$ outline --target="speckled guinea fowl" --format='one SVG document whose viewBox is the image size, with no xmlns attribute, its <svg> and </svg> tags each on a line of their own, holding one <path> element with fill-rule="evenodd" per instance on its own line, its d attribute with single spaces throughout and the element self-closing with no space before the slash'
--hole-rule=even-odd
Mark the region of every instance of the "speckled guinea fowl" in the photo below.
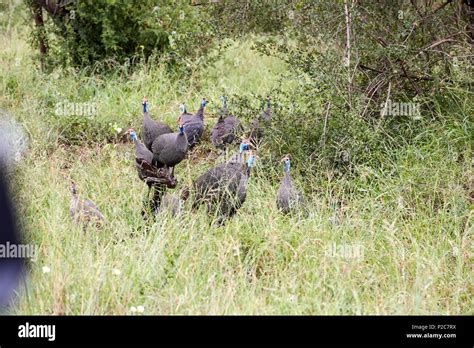
<svg viewBox="0 0 474 348">
<path fill-rule="evenodd" d="M 80 199 L 77 194 L 77 190 L 75 182 L 71 182 L 70 187 L 70 191 L 72 196 L 69 210 L 71 221 L 75 223 L 82 223 L 85 227 L 92 223 L 98 227 L 102 226 L 105 222 L 104 216 L 93 202 L 87 199 Z"/>
<path fill-rule="evenodd" d="M 267 95 L 266 102 L 266 107 L 264 111 L 257 117 L 251 121 L 250 126 L 250 132 L 249 137 L 252 143 L 256 144 L 261 141 L 264 135 L 264 128 L 269 126 L 272 118 L 271 113 L 271 98 Z"/>
<path fill-rule="evenodd" d="M 219 149 L 225 149 L 226 145 L 233 143 L 236 138 L 236 134 L 240 124 L 235 116 L 231 115 L 228 110 L 226 98 L 223 96 L 219 97 L 223 103 L 223 107 L 219 112 L 219 117 L 216 124 L 211 131 L 211 140 L 214 146 Z"/>
<path fill-rule="evenodd" d="M 194 185 L 195 199 L 192 207 L 196 207 L 200 204 L 206 204 L 208 212 L 216 212 L 218 217 L 218 224 L 222 224 L 227 218 L 232 217 L 243 204 L 245 202 L 247 190 L 247 185 L 251 169 L 254 162 L 254 156 L 250 154 L 245 164 L 234 162 L 228 162 L 217 166 L 207 171 L 198 178 Z"/>
<path fill-rule="evenodd" d="M 281 181 L 277 194 L 277 205 L 278 209 L 285 213 L 295 212 L 300 210 L 304 208 L 304 199 L 301 193 L 299 192 L 294 184 L 289 172 L 290 172 L 290 160 L 289 156 L 285 156 L 282 160 L 284 164 L 284 175 Z"/>
<path fill-rule="evenodd" d="M 195 115 L 187 113 L 185 106 L 182 103 L 180 106 L 182 113 L 177 121 L 183 123 L 189 146 L 191 148 L 198 143 L 204 131 L 204 110 L 208 102 L 204 97 L 201 102 L 201 106 Z"/>
<path fill-rule="evenodd" d="M 160 136 L 164 134 L 171 133 L 173 132 L 171 128 L 167 125 L 159 121 L 152 120 L 149 116 L 148 109 L 148 102 L 145 96 L 142 102 L 144 119 L 143 120 L 142 131 L 144 143 L 147 148 L 151 151 L 152 144 L 155 139 Z"/>
<path fill-rule="evenodd" d="M 166 134 L 160 136 L 152 143 L 153 160 L 153 164 L 160 168 L 162 167 L 171 168 L 171 174 L 173 177 L 174 171 L 174 166 L 180 163 L 186 156 L 188 149 L 188 142 L 185 130 L 185 126 L 183 126 L 182 121 L 180 121 L 179 132 Z"/>
</svg>

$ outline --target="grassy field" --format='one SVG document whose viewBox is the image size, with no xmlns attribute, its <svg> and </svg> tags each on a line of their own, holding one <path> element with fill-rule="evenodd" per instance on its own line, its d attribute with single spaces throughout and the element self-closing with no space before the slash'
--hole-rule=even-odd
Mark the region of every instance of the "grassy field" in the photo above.
<svg viewBox="0 0 474 348">
<path fill-rule="evenodd" d="M 133 144 L 121 141 L 121 135 L 130 126 L 139 129 L 141 124 L 140 101 L 144 94 L 151 101 L 151 115 L 174 125 L 179 103 L 184 100 L 193 111 L 203 95 L 212 101 L 206 115 L 207 137 L 190 158 L 176 167 L 176 177 L 184 186 L 221 159 L 210 144 L 208 134 L 215 121 L 219 95 L 224 92 L 266 94 L 287 69 L 282 62 L 258 55 L 250 49 L 250 42 L 233 45 L 213 68 L 199 70 L 185 81 L 174 79 L 159 65 L 146 65 L 131 74 L 124 67 L 107 79 L 59 69 L 50 75 L 43 75 L 33 64 L 33 50 L 27 45 L 24 32 L 16 26 L 2 34 L 0 56 L 0 107 L 22 124 L 29 138 L 29 146 L 18 165 L 13 181 L 15 197 L 26 234 L 26 241 L 39 246 L 39 258 L 29 264 L 30 273 L 12 310 L 14 314 L 387 314 L 473 314 L 473 268 L 472 203 L 468 198 L 472 177 L 472 152 L 464 129 L 444 129 L 437 124 L 429 125 L 415 143 L 397 151 L 383 170 L 357 166 L 358 180 L 335 176 L 331 171 L 316 170 L 312 177 L 301 177 L 298 169 L 305 163 L 294 163 L 293 177 L 305 192 L 310 212 L 307 216 L 283 216 L 276 210 L 275 197 L 281 170 L 277 162 L 272 173 L 265 172 L 258 164 L 249 184 L 247 200 L 234 218 L 221 228 L 212 227 L 213 218 L 201 210 L 173 218 L 167 213 L 160 215 L 154 223 L 145 223 L 140 213 L 147 187 L 138 179 L 133 163 Z M 109 222 L 103 230 L 89 229 L 85 234 L 81 227 L 70 222 L 68 212 L 70 197 L 68 185 L 70 179 L 76 180 L 80 194 L 98 204 Z M 56 101 L 78 99 L 82 101 L 94 100 L 98 109 L 96 115 L 81 119 L 53 114 Z M 455 152 L 448 143 L 451 138 L 466 143 L 464 154 Z M 264 147 L 259 160 L 265 161 L 267 154 Z M 94 141 L 97 131 L 105 140 Z"/>
</svg>

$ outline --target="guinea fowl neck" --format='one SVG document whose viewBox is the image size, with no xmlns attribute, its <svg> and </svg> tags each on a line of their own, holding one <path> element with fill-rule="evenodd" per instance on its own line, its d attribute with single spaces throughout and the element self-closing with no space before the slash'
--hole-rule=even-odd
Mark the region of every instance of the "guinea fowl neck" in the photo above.
<svg viewBox="0 0 474 348">
<path fill-rule="evenodd" d="M 286 186 L 287 184 L 287 186 L 292 184 L 292 179 L 289 172 L 285 172 L 283 177 L 282 181 Z"/>
<path fill-rule="evenodd" d="M 75 190 L 71 190 L 72 202 L 74 203 L 78 202 L 78 200 L 77 191 Z"/>
<path fill-rule="evenodd" d="M 196 116 L 200 118 L 202 121 L 204 117 L 204 112 L 205 104 L 203 103 L 201 103 L 201 105 L 196 114 Z"/>
<path fill-rule="evenodd" d="M 143 113 L 145 123 L 147 121 L 151 121 L 151 117 L 150 119 L 149 115 L 148 111 L 147 111 Z"/>
</svg>

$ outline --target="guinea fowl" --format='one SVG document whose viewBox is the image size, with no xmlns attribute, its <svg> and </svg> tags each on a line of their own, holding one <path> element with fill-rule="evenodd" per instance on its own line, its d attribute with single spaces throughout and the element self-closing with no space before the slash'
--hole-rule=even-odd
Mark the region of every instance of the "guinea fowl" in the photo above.
<svg viewBox="0 0 474 348">
<path fill-rule="evenodd" d="M 223 106 L 219 113 L 219 117 L 217 123 L 213 128 L 211 132 L 211 140 L 214 146 L 219 149 L 225 149 L 227 144 L 232 144 L 236 137 L 237 129 L 239 127 L 239 123 L 236 117 L 232 115 L 230 115 L 227 106 L 227 102 L 225 97 L 221 96 L 220 98 L 223 103 Z"/>
<path fill-rule="evenodd" d="M 251 130 L 249 138 L 250 138 L 253 144 L 257 144 L 263 137 L 264 133 L 264 127 L 269 126 L 271 119 L 271 107 L 270 102 L 271 98 L 267 95 L 266 102 L 266 107 L 264 111 L 256 118 L 252 120 L 250 126 Z"/>
<path fill-rule="evenodd" d="M 178 133 L 170 133 L 159 136 L 152 144 L 153 160 L 153 164 L 160 168 L 164 167 L 167 168 L 171 168 L 171 177 L 174 173 L 174 166 L 180 163 L 186 156 L 188 148 L 188 143 L 187 136 L 185 132 L 185 127 L 182 121 L 180 121 Z"/>
<path fill-rule="evenodd" d="M 281 181 L 277 194 L 277 207 L 284 213 L 289 213 L 293 211 L 297 211 L 304 207 L 304 200 L 302 195 L 296 188 L 290 175 L 290 159 L 288 155 L 281 160 L 284 164 L 284 175 Z"/>
<path fill-rule="evenodd" d="M 201 102 L 201 106 L 195 115 L 190 114 L 186 112 L 186 109 L 183 104 L 180 105 L 180 109 L 182 113 L 177 122 L 182 122 L 185 127 L 185 131 L 190 149 L 197 143 L 198 143 L 204 131 L 204 109 L 208 102 L 204 97 Z"/>
<path fill-rule="evenodd" d="M 228 218 L 234 215 L 238 209 L 242 206 L 246 199 L 247 185 L 251 169 L 254 163 L 254 156 L 250 153 L 248 159 L 244 164 L 236 162 L 228 162 L 217 166 L 207 171 L 198 178 L 194 185 L 195 195 L 194 208 L 201 204 L 206 204 L 209 213 L 215 211 L 218 215 L 218 224 L 220 225 Z"/>
<path fill-rule="evenodd" d="M 76 184 L 73 182 L 71 182 L 70 187 L 70 191 L 72 195 L 69 212 L 72 222 L 77 223 L 84 223 L 84 228 L 88 226 L 89 223 L 94 223 L 98 228 L 106 221 L 103 215 L 94 203 L 87 199 L 83 200 L 78 197 L 77 193 Z"/>
<path fill-rule="evenodd" d="M 175 179 L 171 177 L 168 171 L 162 168 L 158 168 L 152 165 L 153 159 L 153 153 L 142 143 L 140 141 L 137 136 L 135 131 L 132 128 L 127 131 L 135 145 L 135 162 L 139 178 L 147 184 L 149 188 L 154 185 L 163 185 L 169 188 L 175 188 L 177 183 Z"/>
<path fill-rule="evenodd" d="M 158 137 L 164 134 L 171 133 L 173 132 L 171 128 L 167 125 L 159 121 L 154 121 L 149 117 L 148 108 L 148 102 L 145 96 L 142 101 L 143 110 L 144 118 L 142 128 L 142 132 L 145 146 L 151 151 L 153 141 Z"/>
</svg>

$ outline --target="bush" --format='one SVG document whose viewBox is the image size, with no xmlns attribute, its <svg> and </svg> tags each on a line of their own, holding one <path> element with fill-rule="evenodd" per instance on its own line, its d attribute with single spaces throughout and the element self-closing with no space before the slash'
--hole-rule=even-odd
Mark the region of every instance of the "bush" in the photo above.
<svg viewBox="0 0 474 348">
<path fill-rule="evenodd" d="M 44 25 L 36 25 L 33 33 L 35 42 L 39 44 L 44 43 L 47 47 L 43 60 L 49 58 L 49 66 L 60 64 L 64 66 L 86 67 L 99 62 L 107 62 L 103 65 L 132 64 L 138 59 L 148 60 L 152 55 L 163 57 L 171 63 L 187 66 L 206 52 L 214 43 L 209 38 L 209 31 L 206 25 L 205 13 L 190 5 L 188 1 L 160 1 L 158 6 L 153 0 L 134 2 L 123 0 L 94 0 L 74 1 L 63 4 L 60 0 L 57 6 L 40 0 L 28 0 L 27 2 L 33 13 L 44 21 Z M 47 13 L 47 17 L 43 18 L 43 13 Z"/>
</svg>

